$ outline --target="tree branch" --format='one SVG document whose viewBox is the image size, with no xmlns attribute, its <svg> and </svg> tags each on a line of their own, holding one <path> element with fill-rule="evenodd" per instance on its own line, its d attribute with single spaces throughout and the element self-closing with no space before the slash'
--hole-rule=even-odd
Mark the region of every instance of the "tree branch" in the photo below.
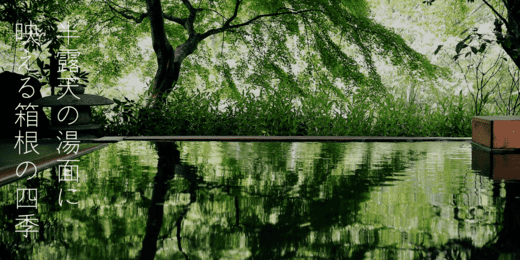
<svg viewBox="0 0 520 260">
<path fill-rule="evenodd" d="M 148 12 L 142 13 L 138 13 L 127 9 L 115 4 L 112 1 L 112 4 L 120 8 L 125 10 L 121 11 L 120 11 L 114 8 L 114 7 L 107 3 L 111 10 L 117 13 L 118 13 L 127 19 L 133 20 L 133 21 L 137 23 L 141 23 L 142 22 L 144 18 L 148 16 Z M 166 14 L 163 12 L 162 14 L 163 18 L 174 22 L 181 25 L 186 29 L 185 24 L 186 19 L 184 19 L 176 17 Z M 126 14 L 128 13 L 139 14 L 139 17 L 137 18 L 131 15 Z"/>
<path fill-rule="evenodd" d="M 179 24 L 185 28 L 186 29 L 185 23 L 186 19 L 176 17 L 166 14 L 163 12 L 163 18 L 167 19 L 168 20 L 172 21 Z"/>
<path fill-rule="evenodd" d="M 183 19 L 183 25 L 186 30 L 187 30 L 189 35 L 191 36 L 196 34 L 194 28 L 194 23 L 196 16 L 197 11 L 202 11 L 203 9 L 194 8 L 189 1 L 190 0 L 182 0 L 183 4 L 187 7 L 190 13 L 189 17 L 187 19 Z"/>
<path fill-rule="evenodd" d="M 97 34 L 91 35 L 89 39 L 96 39 L 97 35 L 99 35 L 100 32 L 104 29 L 108 27 L 112 22 L 115 17 L 116 16 L 112 16 L 110 19 L 103 21 L 100 23 L 98 24 L 102 24 L 108 22 L 109 22 L 108 25 L 101 27 L 96 33 Z"/>
<path fill-rule="evenodd" d="M 88 28 L 83 31 L 85 32 L 89 32 L 94 25 L 99 25 L 103 24 L 107 22 L 111 22 L 115 17 L 116 16 L 112 16 L 112 17 L 106 20 L 102 21 L 98 23 L 94 23 L 94 22 L 88 24 L 90 24 Z M 103 27 L 98 31 L 97 31 L 95 35 L 89 34 L 89 40 L 91 40 L 100 33 L 102 29 L 106 28 L 107 27 Z"/>
<path fill-rule="evenodd" d="M 284 8 L 280 8 L 276 13 L 270 14 L 259 15 L 253 18 L 246 22 L 240 24 L 232 25 L 226 24 L 220 28 L 214 29 L 209 30 L 203 34 L 201 36 L 200 40 L 202 40 L 214 34 L 216 34 L 224 31 L 228 29 L 230 29 L 242 27 L 248 25 L 257 20 L 264 17 L 269 17 L 282 15 L 291 14 L 299 14 L 312 11 L 318 11 L 320 10 L 311 9 L 299 11 L 292 11 L 279 13 L 277 12 L 281 9 L 286 9 Z"/>
<path fill-rule="evenodd" d="M 229 26 L 232 21 L 237 17 L 239 6 L 241 1 L 240 0 L 236 0 L 236 2 L 235 9 L 233 14 L 225 23 L 223 27 L 225 27 Z"/>
<path fill-rule="evenodd" d="M 281 15 L 290 14 L 298 14 L 313 11 L 317 11 L 319 10 L 310 9 L 308 10 L 304 10 L 295 12 L 293 11 L 280 13 L 268 14 L 263 15 L 259 15 L 252 19 L 244 23 L 236 25 L 229 26 L 228 28 L 236 28 L 248 25 L 254 21 L 263 17 L 268 17 Z"/>
<path fill-rule="evenodd" d="M 201 9 L 201 11 L 207 10 L 210 11 L 217 13 L 218 15 L 225 19 L 225 17 L 217 11 L 212 9 Z"/>
<path fill-rule="evenodd" d="M 190 12 L 190 14 L 195 13 L 196 13 L 197 9 L 194 8 L 189 1 L 190 0 L 182 0 L 183 4 L 187 7 Z"/>
<path fill-rule="evenodd" d="M 510 28 L 508 23 L 507 20 L 498 13 L 486 0 L 483 0 L 483 1 L 488 7 L 492 9 L 492 10 L 502 21 L 506 26 L 506 28 L 507 28 L 509 32 L 510 30 Z"/>
<path fill-rule="evenodd" d="M 484 4 L 482 4 L 480 5 L 472 11 L 469 15 L 470 17 L 472 15 L 480 9 Z"/>
<path fill-rule="evenodd" d="M 119 11 L 115 9 L 112 5 L 108 4 L 108 0 L 107 3 L 107 4 L 112 11 L 118 13 L 127 19 L 133 20 L 133 21 L 137 23 L 141 23 L 144 18 L 148 16 L 148 14 L 146 13 L 141 13 L 139 17 L 137 18 L 133 16 L 127 14 L 125 13 L 131 12 L 135 14 L 138 14 L 135 12 L 127 9 L 123 11 Z M 112 2 L 112 4 L 122 9 L 126 9 L 122 7 Z"/>
</svg>

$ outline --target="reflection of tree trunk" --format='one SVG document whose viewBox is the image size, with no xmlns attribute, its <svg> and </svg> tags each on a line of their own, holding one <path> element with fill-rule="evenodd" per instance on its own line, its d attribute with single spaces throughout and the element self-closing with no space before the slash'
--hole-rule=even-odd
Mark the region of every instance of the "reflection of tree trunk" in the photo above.
<svg viewBox="0 0 520 260">
<path fill-rule="evenodd" d="M 196 191 L 198 188 L 199 176 L 193 173 L 196 172 L 190 166 L 182 165 L 180 159 L 180 154 L 175 143 L 165 142 L 155 142 L 159 157 L 156 176 L 154 180 L 154 186 L 152 194 L 151 203 L 148 213 L 148 217 L 144 240 L 139 259 L 154 259 L 157 249 L 158 236 L 163 222 L 164 204 L 167 191 L 169 187 L 167 183 L 176 174 L 186 179 L 189 183 L 190 203 L 186 205 L 184 209 L 180 214 L 176 221 L 175 227 L 177 228 L 177 237 L 179 250 L 183 253 L 186 259 L 189 257 L 182 251 L 180 231 L 182 222 L 189 209 L 189 205 L 196 201 Z"/>
<path fill-rule="evenodd" d="M 139 259 L 148 259 L 146 260 L 154 259 L 157 249 L 157 239 L 162 226 L 165 197 L 168 189 L 167 182 L 174 177 L 174 173 L 175 165 L 180 163 L 180 154 L 175 143 L 157 142 L 156 147 L 158 151 L 158 156 L 159 156 L 157 168 L 157 173 L 154 180 L 154 185 L 150 207 L 148 211 L 148 217 L 145 235 L 141 252 Z"/>
<path fill-rule="evenodd" d="M 190 195 L 190 201 L 185 207 L 176 221 L 176 226 L 177 230 L 176 237 L 177 235 L 178 247 L 179 251 L 184 255 L 187 260 L 189 259 L 188 255 L 182 250 L 182 246 L 181 241 L 182 241 L 181 234 L 181 224 L 188 211 L 191 204 L 196 202 L 196 190 L 197 192 L 199 182 L 201 181 L 199 175 L 195 174 L 196 170 L 189 166 L 185 165 L 177 164 L 175 167 L 175 174 L 176 174 L 186 179 L 189 183 L 188 191 Z"/>
<path fill-rule="evenodd" d="M 502 217 L 497 220 L 501 225 L 500 231 L 483 246 L 477 246 L 473 245 L 472 238 L 463 238 L 451 239 L 445 244 L 440 247 L 428 247 L 416 246 L 422 251 L 431 253 L 434 256 L 438 256 L 440 252 L 448 253 L 447 259 L 497 259 L 501 258 L 508 259 L 518 259 L 517 256 L 520 256 L 520 249 L 518 246 L 517 238 L 520 231 L 520 184 L 507 184 L 506 189 L 506 201 Z M 500 188 L 495 186 L 493 197 L 499 201 L 498 208 L 501 204 L 500 201 Z M 455 214 L 454 219 L 462 223 L 465 220 L 458 217 L 458 207 L 455 203 Z"/>
<path fill-rule="evenodd" d="M 507 253 L 520 253 L 517 242 L 518 235 L 520 232 L 520 185 L 516 184 L 508 183 L 506 187 L 506 201 L 504 211 L 502 215 L 502 228 L 498 235 L 498 240 L 494 246 L 494 247 L 498 248 L 500 252 Z"/>
</svg>

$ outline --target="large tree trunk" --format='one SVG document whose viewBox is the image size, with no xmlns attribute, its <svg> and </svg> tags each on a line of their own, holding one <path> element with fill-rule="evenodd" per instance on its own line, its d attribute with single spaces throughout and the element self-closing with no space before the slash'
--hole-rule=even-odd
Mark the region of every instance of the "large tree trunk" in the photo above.
<svg viewBox="0 0 520 260">
<path fill-rule="evenodd" d="M 151 25 L 152 42 L 155 53 L 156 53 L 158 65 L 158 69 L 154 78 L 150 99 L 147 105 L 148 106 L 156 107 L 157 101 L 161 101 L 161 96 L 165 89 L 170 89 L 170 92 L 174 81 L 173 73 L 174 69 L 173 62 L 173 49 L 167 40 L 164 28 L 164 23 L 162 15 L 162 10 L 160 0 L 147 0 L 147 9 Z"/>
<path fill-rule="evenodd" d="M 147 105 L 149 107 L 155 107 L 166 102 L 166 97 L 173 89 L 179 77 L 180 69 L 183 60 L 195 51 L 200 40 L 197 34 L 190 35 L 187 41 L 176 47 L 175 52 L 174 51 L 166 36 L 164 29 L 164 21 L 162 15 L 162 9 L 160 0 L 147 0 L 147 9 L 150 19 L 152 35 L 152 42 L 154 50 L 157 56 L 158 67 L 151 90 L 151 96 Z"/>
<path fill-rule="evenodd" d="M 508 54 L 519 69 L 520 69 L 520 3 L 516 0 L 506 0 L 506 7 L 508 11 L 507 20 L 507 34 L 505 35 L 502 34 L 502 23 L 497 19 L 495 22 L 495 35 L 498 41 L 507 54 Z"/>
</svg>

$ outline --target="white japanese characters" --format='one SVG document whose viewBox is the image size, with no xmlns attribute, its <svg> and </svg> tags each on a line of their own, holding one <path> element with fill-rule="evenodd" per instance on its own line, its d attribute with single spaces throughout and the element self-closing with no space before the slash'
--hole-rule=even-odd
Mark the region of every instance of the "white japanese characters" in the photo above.
<svg viewBox="0 0 520 260">
<path fill-rule="evenodd" d="M 27 105 L 19 103 L 15 110 L 16 119 L 13 123 L 22 129 L 24 125 L 28 130 L 32 127 L 38 127 L 38 111 L 34 110 L 39 106 L 29 104 Z M 15 133 L 16 143 L 13 149 L 18 149 L 18 155 L 23 156 L 33 152 L 37 154 L 41 154 L 36 149 L 38 145 L 37 131 L 29 131 L 22 132 L 20 129 L 17 136 Z M 55 58 L 58 59 L 58 72 L 78 72 L 78 58 L 80 54 L 77 49 L 60 49 L 57 53 Z M 28 208 L 36 213 L 38 208 L 38 189 L 27 187 L 17 189 L 17 208 Z M 42 34 L 38 32 L 38 28 L 32 22 L 28 25 L 17 23 L 15 36 L 17 40 L 25 40 L 24 45 L 29 41 L 41 46 L 40 39 Z M 77 140 L 77 131 L 66 131 L 64 140 L 58 136 L 57 137 L 60 143 L 57 149 L 59 154 L 77 154 L 79 150 L 79 140 Z M 29 232 L 38 232 L 38 218 L 33 214 L 20 214 L 16 220 L 16 232 L 24 233 L 24 237 L 28 236 Z M 58 167 L 59 172 L 58 179 L 59 182 L 79 182 L 79 167 L 76 165 L 70 165 L 69 162 L 76 162 L 79 160 L 58 160 L 66 163 Z M 36 164 L 30 161 L 24 161 L 17 166 L 16 173 L 18 177 L 29 176 L 28 181 L 36 176 L 38 171 Z M 78 118 L 79 114 L 76 108 L 71 106 L 65 106 L 58 111 L 57 121 L 62 122 L 69 119 L 69 125 L 74 124 Z M 35 89 L 29 83 L 30 77 L 21 79 L 22 83 L 18 93 L 24 91 L 21 96 L 25 99 L 30 98 L 35 94 Z M 76 82 L 77 78 L 73 76 L 67 78 L 57 78 L 60 80 L 65 80 L 67 84 L 57 86 L 66 89 L 60 98 L 69 93 L 76 98 L 79 99 L 70 88 L 79 86 L 70 83 Z M 68 46 L 70 43 L 70 38 L 76 38 L 80 36 L 71 35 L 77 30 L 71 30 L 68 22 L 57 27 L 59 32 L 66 34 L 57 38 L 66 38 Z M 65 193 L 60 187 L 59 200 L 58 202 L 61 207 L 64 199 L 70 204 L 74 205 L 79 203 L 65 198 L 70 194 L 75 193 L 77 189 L 68 189 Z M 28 51 L 25 52 L 29 55 L 20 58 L 24 59 L 23 63 L 18 69 L 24 68 L 29 71 L 27 63 L 31 58 Z M 59 134 L 64 135 L 60 130 Z M 27 213 L 26 209 L 23 213 Z"/>
</svg>

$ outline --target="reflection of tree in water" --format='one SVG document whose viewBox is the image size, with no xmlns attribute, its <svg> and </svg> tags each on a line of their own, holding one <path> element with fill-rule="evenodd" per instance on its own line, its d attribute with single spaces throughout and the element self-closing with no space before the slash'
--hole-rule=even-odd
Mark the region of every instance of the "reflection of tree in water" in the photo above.
<svg viewBox="0 0 520 260">
<path fill-rule="evenodd" d="M 501 186 L 494 185 L 493 194 L 497 208 L 503 208 L 503 211 L 495 224 L 500 227 L 500 231 L 482 247 L 476 247 L 470 237 L 466 238 L 450 239 L 449 242 L 439 247 L 426 247 L 423 245 L 416 245 L 416 251 L 418 251 L 419 259 L 435 259 L 442 254 L 445 259 L 480 259 L 484 260 L 493 259 L 519 259 L 520 255 L 520 247 L 518 247 L 518 235 L 520 232 L 520 182 L 506 183 L 507 189 L 506 198 L 501 198 L 500 193 Z M 454 213 L 454 218 L 461 222 L 466 221 L 458 216 L 459 210 L 454 199 L 455 204 Z"/>
<path fill-rule="evenodd" d="M 181 162 L 174 143 L 158 143 L 159 163 L 146 230 L 141 259 L 151 259 L 157 250 L 156 246 L 162 221 L 163 205 L 167 191 L 166 182 L 172 178 L 174 172 L 180 175 L 188 181 L 188 191 L 191 200 L 178 215 L 162 239 L 167 238 L 175 226 L 177 230 L 177 240 L 178 248 L 182 253 L 181 231 L 181 223 L 188 210 L 188 206 L 196 201 L 196 195 L 200 204 L 211 203 L 211 199 L 206 198 L 208 190 L 219 189 L 234 201 L 234 217 L 228 216 L 228 227 L 213 224 L 209 229 L 211 233 L 203 235 L 210 238 L 209 245 L 210 257 L 221 258 L 226 247 L 226 236 L 238 232 L 245 235 L 252 259 L 272 259 L 296 257 L 301 247 L 313 249 L 323 258 L 340 258 L 344 256 L 362 258 L 368 252 L 378 248 L 378 229 L 369 231 L 362 237 L 372 237 L 376 240 L 365 241 L 361 244 L 348 247 L 331 240 L 328 236 L 334 228 L 352 225 L 357 221 L 356 215 L 359 210 L 359 204 L 367 200 L 371 188 L 392 180 L 401 171 L 407 168 L 404 162 L 417 160 L 415 154 L 410 152 L 408 160 L 403 160 L 400 152 L 393 153 L 390 160 L 384 160 L 373 166 L 371 157 L 367 156 L 353 177 L 343 178 L 331 175 L 332 169 L 336 168 L 343 157 L 342 147 L 336 144 L 324 144 L 320 155 L 315 159 L 310 179 L 299 185 L 299 190 L 296 196 L 290 195 L 293 188 L 298 185 L 298 177 L 295 171 L 286 171 L 286 181 L 281 185 L 267 184 L 263 187 L 243 186 L 237 185 L 237 180 L 227 179 L 217 184 L 204 181 L 187 166 L 175 165 Z M 191 249 L 205 243 L 197 237 L 184 239 Z M 270 223 L 264 218 L 271 212 L 279 213 L 276 223 Z M 264 214 L 258 214 L 254 207 L 247 207 L 259 200 Z M 196 257 L 194 254 L 182 252 L 186 259 Z M 389 249 L 385 253 L 390 257 L 395 255 L 395 250 Z M 312 232 L 318 236 L 313 242 L 308 240 Z M 235 177 L 244 178 L 243 174 L 237 173 Z M 283 156 L 274 155 L 278 160 Z M 235 171 L 240 168 L 231 166 Z M 277 160 L 271 160 L 275 165 Z M 255 162 L 260 164 L 266 162 Z M 319 194 L 324 191 L 324 195 Z"/>
<path fill-rule="evenodd" d="M 200 176 L 196 175 L 196 170 L 191 167 L 185 166 L 181 164 L 180 155 L 177 145 L 173 142 L 155 142 L 155 146 L 159 157 L 157 168 L 157 173 L 154 179 L 153 191 L 150 206 L 148 210 L 148 217 L 146 225 L 146 231 L 139 259 L 154 259 L 157 251 L 157 243 L 161 228 L 163 224 L 164 212 L 164 205 L 169 187 L 169 181 L 177 174 L 189 181 L 188 192 L 190 195 L 190 201 L 180 213 L 175 222 L 175 227 L 177 231 L 176 237 L 177 237 L 179 251 L 183 253 L 186 259 L 190 258 L 182 251 L 181 226 L 182 221 L 189 209 L 189 206 L 196 201 L 196 195 L 197 185 L 201 180 Z M 171 227 L 167 233 L 171 234 Z"/>
<path fill-rule="evenodd" d="M 275 259 L 296 257 L 298 253 L 309 249 L 314 251 L 313 256 L 319 259 L 341 259 L 346 258 L 363 259 L 366 253 L 377 248 L 380 240 L 378 229 L 368 230 L 361 234 L 361 243 L 357 244 L 352 241 L 345 241 L 352 246 L 347 246 L 341 241 L 335 241 L 330 237 L 335 229 L 352 225 L 357 222 L 357 213 L 360 209 L 358 206 L 369 199 L 370 189 L 377 186 L 386 185 L 384 182 L 390 181 L 406 168 L 405 161 L 416 161 L 416 154 L 410 154 L 409 159 L 403 160 L 400 152 L 394 152 L 389 160 L 384 160 L 373 165 L 370 150 L 366 152 L 365 158 L 352 175 L 346 177 L 332 176 L 332 172 L 344 157 L 344 151 L 342 146 L 334 143 L 324 143 L 320 154 L 316 157 L 310 178 L 304 183 L 300 185 L 298 196 L 294 197 L 286 196 L 293 187 L 282 187 L 278 189 L 270 189 L 267 194 L 253 194 L 264 198 L 263 203 L 264 212 L 271 212 L 278 208 L 282 209 L 275 224 L 268 223 L 260 225 L 255 223 L 262 223 L 261 217 L 252 214 L 243 220 L 244 226 L 250 227 L 248 237 L 251 245 L 252 259 Z M 288 182 L 296 184 L 297 178 L 296 173 L 289 171 Z M 391 258 L 396 252 L 391 247 L 383 251 Z M 315 239 L 309 240 L 311 232 Z"/>
<path fill-rule="evenodd" d="M 59 205 L 59 199 L 60 189 L 67 190 L 69 186 L 66 182 L 59 182 L 58 171 L 59 166 L 55 166 L 50 169 L 50 178 L 43 178 L 43 171 L 39 171 L 32 179 L 23 180 L 25 184 L 18 188 L 37 188 L 38 194 L 38 204 L 40 209 L 44 204 L 45 210 L 39 210 L 37 214 L 34 209 L 21 207 L 17 209 L 17 203 L 14 199 L 12 204 L 2 207 L 6 218 L 2 229 L 4 231 L 4 243 L 0 243 L 0 260 L 5 259 L 13 260 L 14 259 L 30 259 L 32 253 L 32 249 L 35 244 L 43 244 L 50 241 L 54 241 L 67 249 L 74 250 L 75 246 L 68 241 L 62 234 L 66 229 L 67 225 L 55 214 L 60 211 L 63 207 Z M 21 215 L 26 214 L 34 214 L 38 220 L 35 224 L 39 226 L 32 229 L 38 229 L 38 232 L 28 234 L 27 238 L 23 237 L 22 233 L 16 233 L 15 226 L 19 223 L 15 220 Z"/>
<path fill-rule="evenodd" d="M 302 257 L 309 251 L 317 259 L 363 259 L 367 254 L 376 250 L 390 259 L 395 259 L 404 249 L 385 244 L 381 232 L 389 227 L 373 228 L 364 228 L 351 235 L 352 230 L 344 229 L 359 222 L 360 205 L 367 201 L 374 187 L 391 185 L 409 165 L 424 154 L 394 152 L 387 158 L 376 161 L 372 158 L 370 148 L 351 175 L 336 176 L 331 173 L 344 159 L 344 147 L 334 143 L 321 144 L 320 152 L 311 163 L 307 173 L 303 175 L 296 170 L 286 170 L 283 166 L 288 161 L 283 157 L 284 150 L 277 150 L 267 161 L 252 160 L 251 173 L 238 166 L 239 160 L 226 160 L 226 166 L 233 172 L 225 178 L 214 180 L 205 180 L 197 174 L 198 168 L 182 164 L 177 144 L 159 141 L 155 146 L 159 157 L 157 166 L 151 175 L 136 176 L 135 162 L 131 155 L 118 153 L 118 160 L 124 167 L 116 170 L 118 176 L 106 176 L 107 182 L 98 177 L 88 179 L 87 194 L 98 192 L 97 197 L 108 199 L 113 208 L 123 196 L 132 208 L 148 208 L 147 216 L 137 215 L 133 222 L 128 216 L 119 217 L 105 210 L 103 214 L 99 213 L 99 204 L 82 209 L 59 207 L 57 198 L 60 188 L 67 189 L 67 184 L 59 183 L 55 171 L 50 178 L 34 178 L 26 187 L 36 187 L 44 193 L 40 201 L 47 208 L 40 216 L 40 233 L 29 242 L 15 237 L 0 245 L 0 250 L 7 248 L 12 251 L 10 259 L 28 259 L 32 248 L 41 242 L 48 244 L 51 240 L 68 255 L 102 259 L 128 257 L 128 248 L 141 248 L 138 259 L 155 259 L 168 240 L 176 241 L 177 252 L 167 252 L 169 258 L 200 259 L 200 252 L 206 252 L 212 258 L 226 258 L 226 251 L 240 248 L 233 244 L 238 239 L 244 239 L 243 246 L 250 259 L 272 259 Z M 482 248 L 474 248 L 470 239 L 450 240 L 447 244 L 433 248 L 417 244 L 414 251 L 416 258 L 436 257 L 442 253 L 447 259 L 457 259 L 457 255 L 474 257 L 485 256 L 492 259 L 500 253 L 515 252 L 513 235 L 518 234 L 518 197 L 518 186 L 508 186 L 506 201 L 496 195 L 496 205 L 506 205 L 502 220 L 498 220 L 503 226 L 495 239 Z M 70 223 L 62 222 L 70 211 L 70 218 L 83 224 L 87 238 L 93 242 L 70 241 Z M 262 173 L 261 167 L 275 169 L 279 182 L 272 182 Z M 84 247 L 90 244 L 94 248 L 110 248 L 102 253 L 88 252 Z M 123 182 L 134 179 L 134 190 L 125 190 Z M 186 200 L 174 201 L 177 206 L 172 206 L 172 195 L 186 195 Z M 135 241 L 124 242 L 130 236 L 134 237 L 142 231 L 146 232 Z M 147 199 L 144 191 L 151 182 L 151 198 Z M 333 233 L 342 231 L 341 239 L 332 239 Z M 195 210 L 196 217 L 188 216 L 189 210 Z M 255 181 L 251 184 L 243 182 L 249 177 Z M 360 238 L 358 242 L 349 240 L 354 235 Z M 141 194 L 141 199 L 135 199 L 135 190 Z M 275 222 L 269 219 L 273 215 L 277 216 Z M 108 221 L 110 237 L 106 236 Z"/>
</svg>

